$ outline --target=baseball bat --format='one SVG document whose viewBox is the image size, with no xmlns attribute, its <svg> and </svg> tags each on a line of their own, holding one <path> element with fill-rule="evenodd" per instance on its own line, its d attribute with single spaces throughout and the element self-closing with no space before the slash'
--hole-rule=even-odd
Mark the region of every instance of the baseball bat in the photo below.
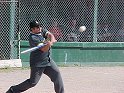
<svg viewBox="0 0 124 93">
<path fill-rule="evenodd" d="M 23 51 L 20 53 L 22 54 L 34 51 L 46 45 L 47 44 L 40 43 L 42 44 L 40 44 L 37 46 Z"/>
</svg>

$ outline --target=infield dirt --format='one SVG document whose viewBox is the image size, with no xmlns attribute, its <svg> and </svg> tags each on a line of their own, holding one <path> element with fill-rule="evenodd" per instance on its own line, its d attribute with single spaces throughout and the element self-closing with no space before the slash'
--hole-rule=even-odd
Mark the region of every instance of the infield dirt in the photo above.
<svg viewBox="0 0 124 93">
<path fill-rule="evenodd" d="M 124 67 L 60 67 L 60 69 L 64 83 L 65 89 L 65 93 L 124 93 Z M 5 93 L 10 86 L 13 85 L 18 84 L 29 78 L 30 72 L 30 70 L 28 69 L 23 70 L 21 69 L 12 69 L 14 70 L 6 71 L 0 71 L 0 82 L 1 80 L 0 87 L 0 93 Z M 55 93 L 54 91 L 53 84 L 50 80 L 46 75 L 43 75 L 38 84 L 34 87 L 22 93 Z"/>
</svg>

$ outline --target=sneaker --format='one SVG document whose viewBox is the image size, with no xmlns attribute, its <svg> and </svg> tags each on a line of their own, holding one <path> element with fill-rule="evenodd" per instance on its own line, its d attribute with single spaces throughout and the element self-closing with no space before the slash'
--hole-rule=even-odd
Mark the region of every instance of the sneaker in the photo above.
<svg viewBox="0 0 124 93">
<path fill-rule="evenodd" d="M 10 87 L 8 91 L 5 93 L 14 93 L 12 87 Z"/>
</svg>

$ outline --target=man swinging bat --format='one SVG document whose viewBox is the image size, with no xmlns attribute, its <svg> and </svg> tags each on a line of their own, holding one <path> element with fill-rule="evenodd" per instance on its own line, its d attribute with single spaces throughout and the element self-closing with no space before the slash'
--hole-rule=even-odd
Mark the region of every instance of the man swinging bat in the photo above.
<svg viewBox="0 0 124 93">
<path fill-rule="evenodd" d="M 11 86 L 7 92 L 5 93 L 20 93 L 25 91 L 29 89 L 30 88 L 34 87 L 39 81 L 43 73 L 47 75 L 51 80 L 54 84 L 54 89 L 56 93 L 64 93 L 64 88 L 62 78 L 59 70 L 57 66 L 53 60 L 51 59 L 50 54 L 50 48 L 56 41 L 55 37 L 48 31 L 43 29 L 40 24 L 36 21 L 33 21 L 29 23 L 31 32 L 29 36 L 29 41 L 30 47 L 34 47 L 39 45 L 39 44 L 43 43 L 47 44 L 43 47 L 41 47 L 41 48 L 31 52 L 30 55 L 30 67 L 31 69 L 30 78 L 19 84 L 14 86 Z M 50 38 L 49 39 L 49 40 L 46 39 Z"/>
</svg>

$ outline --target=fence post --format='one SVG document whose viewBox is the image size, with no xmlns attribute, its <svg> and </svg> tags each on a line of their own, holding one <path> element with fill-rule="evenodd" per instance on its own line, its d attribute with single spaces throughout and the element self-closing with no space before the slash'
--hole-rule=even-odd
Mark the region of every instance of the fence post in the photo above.
<svg viewBox="0 0 124 93">
<path fill-rule="evenodd" d="M 94 9 L 94 24 L 93 37 L 93 42 L 97 42 L 97 19 L 98 7 L 98 0 L 95 0 Z"/>
<path fill-rule="evenodd" d="M 15 19 L 15 0 L 11 0 L 10 5 L 10 28 L 9 26 L 10 32 L 9 30 L 10 34 L 9 37 L 10 35 L 9 39 L 10 37 L 10 50 L 11 48 L 10 53 L 10 59 L 13 59 L 14 53 L 14 45 L 13 47 L 14 43 L 13 45 L 14 41 L 14 30 L 15 26 L 14 25 L 15 21 L 14 23 Z"/>
<path fill-rule="evenodd" d="M 18 0 L 18 31 L 17 35 L 18 33 L 17 37 L 18 35 L 17 42 L 17 47 L 18 45 L 17 50 L 17 56 L 19 60 L 20 58 L 20 0 Z"/>
</svg>

